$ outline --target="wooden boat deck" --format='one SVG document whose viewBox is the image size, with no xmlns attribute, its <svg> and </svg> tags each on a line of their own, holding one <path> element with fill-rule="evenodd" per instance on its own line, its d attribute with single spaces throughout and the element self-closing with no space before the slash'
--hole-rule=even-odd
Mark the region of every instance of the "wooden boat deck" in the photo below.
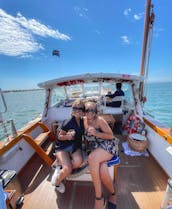
<svg viewBox="0 0 172 209">
<path fill-rule="evenodd" d="M 54 188 L 51 184 L 51 177 L 54 171 L 47 165 L 35 154 L 27 165 L 18 176 L 25 197 L 23 206 L 20 208 L 25 209 L 92 209 L 94 204 L 94 189 L 91 182 L 82 182 L 66 181 L 66 192 L 62 194 L 57 193 Z M 166 187 L 168 177 L 160 167 L 152 156 L 146 157 L 135 157 L 127 156 L 123 153 L 121 148 L 120 155 L 121 159 L 121 163 L 118 168 L 117 175 L 116 187 L 117 193 L 117 209 L 159 209 Z"/>
</svg>

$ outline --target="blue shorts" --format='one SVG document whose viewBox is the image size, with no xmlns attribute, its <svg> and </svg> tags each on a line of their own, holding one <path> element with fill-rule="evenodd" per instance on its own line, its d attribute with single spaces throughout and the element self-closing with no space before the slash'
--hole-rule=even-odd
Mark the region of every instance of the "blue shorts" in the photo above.
<svg viewBox="0 0 172 209">
<path fill-rule="evenodd" d="M 72 145 L 67 145 L 69 146 L 55 148 L 55 153 L 59 151 L 65 151 L 69 153 L 70 154 L 74 153 L 76 150 L 75 146 L 73 145 L 75 144 L 70 144 Z"/>
<path fill-rule="evenodd" d="M 70 145 L 66 147 L 62 150 L 70 153 L 73 153 L 75 150 L 74 145 Z"/>
</svg>

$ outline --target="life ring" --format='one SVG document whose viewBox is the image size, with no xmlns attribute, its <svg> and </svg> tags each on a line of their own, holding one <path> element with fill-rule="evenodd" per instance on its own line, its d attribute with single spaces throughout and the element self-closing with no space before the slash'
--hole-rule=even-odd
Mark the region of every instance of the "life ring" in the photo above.
<svg viewBox="0 0 172 209">
<path fill-rule="evenodd" d="M 133 114 L 131 115 L 130 116 L 127 121 L 125 129 L 128 133 L 129 134 L 138 132 L 137 131 L 138 125 L 140 120 L 139 119 L 138 117 Z"/>
</svg>

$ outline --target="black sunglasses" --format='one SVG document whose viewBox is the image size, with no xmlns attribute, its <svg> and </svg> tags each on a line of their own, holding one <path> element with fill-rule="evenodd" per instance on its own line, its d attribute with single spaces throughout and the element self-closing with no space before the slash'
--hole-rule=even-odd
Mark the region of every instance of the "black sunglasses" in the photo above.
<svg viewBox="0 0 172 209">
<path fill-rule="evenodd" d="M 72 110 L 75 111 L 80 111 L 84 112 L 84 108 L 80 107 L 73 107 Z"/>
<path fill-rule="evenodd" d="M 92 113 L 97 113 L 97 110 L 95 109 L 86 109 L 85 112 L 87 113 L 91 112 Z"/>
</svg>

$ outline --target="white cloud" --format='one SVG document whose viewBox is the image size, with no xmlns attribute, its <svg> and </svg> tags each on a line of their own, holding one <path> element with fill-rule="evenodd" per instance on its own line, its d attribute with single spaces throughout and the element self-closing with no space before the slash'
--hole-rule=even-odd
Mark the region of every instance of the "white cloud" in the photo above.
<svg viewBox="0 0 172 209">
<path fill-rule="evenodd" d="M 65 40 L 70 40 L 70 37 L 64 34 L 59 32 L 58 30 L 54 30 L 49 27 L 42 24 L 36 20 L 34 19 L 27 19 L 19 13 L 18 13 L 16 17 L 13 16 L 6 13 L 4 10 L 0 9 L 0 54 L 2 54 L 10 56 L 14 56 L 29 57 L 29 54 L 37 51 L 40 49 L 44 49 L 44 48 L 41 44 L 36 41 L 36 37 L 33 36 L 36 35 L 44 37 L 51 37 L 56 39 Z"/>
<path fill-rule="evenodd" d="M 64 40 L 70 40 L 70 37 L 66 35 L 61 33 L 57 30 L 54 30 L 49 27 L 46 26 L 40 23 L 34 19 L 32 19 L 28 20 L 19 13 L 17 15 L 16 22 L 18 22 L 22 26 L 27 29 L 30 30 L 31 30 L 32 33 L 45 37 L 49 36 L 53 38 Z"/>
<path fill-rule="evenodd" d="M 125 35 L 120 37 L 121 38 L 123 43 L 126 44 L 130 44 L 130 42 L 128 38 L 129 37 Z"/>
<path fill-rule="evenodd" d="M 88 9 L 87 8 L 83 8 L 84 11 L 88 12 Z"/>
<path fill-rule="evenodd" d="M 135 20 L 139 20 L 143 17 L 144 13 L 137 13 L 139 14 L 134 14 L 133 17 Z M 124 10 L 123 15 L 127 17 L 128 15 L 129 17 L 129 15 L 132 11 L 132 9 L 130 8 L 128 8 Z"/>
<path fill-rule="evenodd" d="M 135 20 L 139 20 L 143 17 L 143 13 L 137 13 L 139 14 L 134 14 L 134 16 L 133 16 Z"/>
<path fill-rule="evenodd" d="M 95 32 L 99 35 L 101 35 L 101 32 L 99 30 L 95 30 Z"/>
<path fill-rule="evenodd" d="M 127 8 L 129 9 L 125 9 L 123 13 L 125 16 L 128 16 L 131 11 L 131 8 Z"/>
<path fill-rule="evenodd" d="M 88 19 L 88 14 L 87 16 L 88 10 L 87 8 L 81 8 L 77 6 L 76 7 L 75 5 L 74 10 L 76 14 L 77 15 L 85 19 Z"/>
</svg>

